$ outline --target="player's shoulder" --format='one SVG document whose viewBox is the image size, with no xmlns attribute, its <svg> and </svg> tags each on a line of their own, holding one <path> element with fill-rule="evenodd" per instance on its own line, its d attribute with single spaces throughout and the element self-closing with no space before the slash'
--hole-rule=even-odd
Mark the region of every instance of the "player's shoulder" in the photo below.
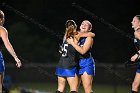
<svg viewBox="0 0 140 93">
<path fill-rule="evenodd" d="M 7 32 L 7 31 L 5 27 L 1 26 L 0 27 L 0 32 L 8 33 Z"/>
</svg>

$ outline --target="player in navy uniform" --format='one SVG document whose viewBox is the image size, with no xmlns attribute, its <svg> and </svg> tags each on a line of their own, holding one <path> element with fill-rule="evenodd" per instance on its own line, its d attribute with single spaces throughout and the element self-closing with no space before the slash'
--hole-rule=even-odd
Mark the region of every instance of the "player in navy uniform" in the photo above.
<svg viewBox="0 0 140 93">
<path fill-rule="evenodd" d="M 61 47 L 62 50 L 61 51 L 62 55 L 57 66 L 56 70 L 56 74 L 58 77 L 58 88 L 56 92 L 57 93 L 61 93 L 63 92 L 65 87 L 66 82 L 67 80 L 70 87 L 70 93 L 77 93 L 78 89 L 78 80 L 79 82 L 77 74 L 78 73 L 77 69 L 79 60 L 79 57 L 76 50 L 74 49 L 72 45 L 68 44 L 66 40 L 71 37 L 72 39 L 73 37 L 74 42 L 77 43 L 79 39 L 79 37 L 92 36 L 94 37 L 94 34 L 92 33 L 78 33 L 76 30 L 77 26 L 75 22 L 72 20 L 68 20 L 66 23 L 66 32 L 64 38 L 63 43 Z"/>
<path fill-rule="evenodd" d="M 138 15 L 134 16 L 134 17 L 131 23 L 132 23 L 132 28 L 134 28 L 134 37 L 135 35 L 134 43 L 137 49 L 137 53 L 131 57 L 131 61 L 133 62 L 137 60 L 139 62 L 140 62 L 140 19 L 140 15 Z M 138 88 L 140 84 L 140 63 L 138 65 L 137 71 L 136 69 L 136 74 L 134 80 L 132 84 L 132 88 L 131 93 L 138 93 Z"/>
<path fill-rule="evenodd" d="M 73 46 L 80 54 L 79 67 L 80 67 L 79 70 L 78 74 L 81 76 L 82 83 L 84 88 L 85 93 L 93 93 L 92 88 L 92 83 L 93 77 L 95 73 L 95 63 L 92 56 L 91 55 L 91 50 L 93 43 L 93 38 L 91 37 L 85 37 L 83 38 L 84 37 L 80 38 L 79 43 L 79 45 L 72 41 L 74 40 L 71 38 L 70 38 L 66 41 Z M 85 20 L 81 23 L 80 30 L 81 34 L 83 32 L 90 32 L 92 28 L 92 24 L 87 20 Z"/>
<path fill-rule="evenodd" d="M 9 41 L 8 36 L 8 32 L 7 31 L 3 26 L 5 20 L 3 11 L 0 10 L 0 46 L 4 43 L 5 46 L 9 53 L 12 55 L 16 62 L 16 65 L 19 69 L 21 66 L 21 62 L 17 56 L 10 42 Z M 4 75 L 4 71 L 5 69 L 3 57 L 1 50 L 0 51 L 0 93 L 2 93 L 2 88 Z"/>
</svg>

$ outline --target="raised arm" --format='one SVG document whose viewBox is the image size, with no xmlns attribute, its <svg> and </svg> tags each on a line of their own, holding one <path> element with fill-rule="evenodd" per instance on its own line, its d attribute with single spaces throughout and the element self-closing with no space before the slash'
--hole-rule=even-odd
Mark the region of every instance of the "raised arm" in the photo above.
<svg viewBox="0 0 140 93">
<path fill-rule="evenodd" d="M 0 27 L 0 36 L 2 39 L 6 48 L 11 55 L 12 55 L 16 62 L 17 67 L 21 67 L 21 62 L 18 58 L 10 42 L 8 38 L 8 34 L 7 30 L 3 27 Z"/>
</svg>

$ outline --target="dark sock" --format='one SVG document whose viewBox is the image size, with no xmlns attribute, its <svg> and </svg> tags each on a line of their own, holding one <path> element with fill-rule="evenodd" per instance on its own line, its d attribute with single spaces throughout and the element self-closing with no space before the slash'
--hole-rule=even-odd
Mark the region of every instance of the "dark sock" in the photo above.
<svg viewBox="0 0 140 93">
<path fill-rule="evenodd" d="M 62 92 L 61 92 L 57 90 L 55 93 L 64 93 Z"/>
<path fill-rule="evenodd" d="M 130 90 L 132 91 L 129 93 L 139 93 L 136 91 Z"/>
<path fill-rule="evenodd" d="M 89 92 L 92 93 L 94 92 Z"/>
<path fill-rule="evenodd" d="M 69 92 L 72 93 L 77 93 L 79 92 L 73 91 Z"/>
</svg>

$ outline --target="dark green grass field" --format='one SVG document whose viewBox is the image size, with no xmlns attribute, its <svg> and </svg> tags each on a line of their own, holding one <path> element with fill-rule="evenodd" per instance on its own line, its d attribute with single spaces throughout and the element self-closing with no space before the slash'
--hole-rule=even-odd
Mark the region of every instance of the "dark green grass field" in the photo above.
<svg viewBox="0 0 140 93">
<path fill-rule="evenodd" d="M 15 84 L 13 85 L 11 90 L 10 93 L 20 93 L 19 90 L 21 88 L 25 88 L 31 91 L 41 91 L 45 93 L 54 93 L 57 88 L 57 84 L 53 83 L 49 83 L 45 82 L 47 83 L 23 83 Z M 124 85 L 126 86 L 122 85 L 116 85 L 118 86 L 114 85 L 106 85 L 94 84 L 93 87 L 94 93 L 129 93 L 131 86 L 127 85 L 129 86 Z M 81 85 L 79 88 L 79 93 L 84 93 L 83 87 Z M 66 86 L 65 93 L 69 93 L 69 88 L 70 87 Z"/>
</svg>

